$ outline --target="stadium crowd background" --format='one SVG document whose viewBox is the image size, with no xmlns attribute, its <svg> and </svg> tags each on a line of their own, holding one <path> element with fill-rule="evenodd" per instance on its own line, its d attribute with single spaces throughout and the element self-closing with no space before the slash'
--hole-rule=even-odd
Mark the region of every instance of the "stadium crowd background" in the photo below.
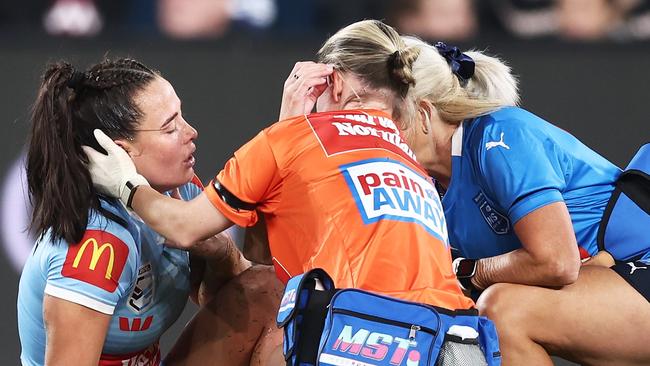
<svg viewBox="0 0 650 366">
<path fill-rule="evenodd" d="M 282 0 L 25 0 L 0 2 L 0 116 L 3 126 L 0 136 L 0 246 L 0 275 L 5 285 L 0 301 L 0 343 L 0 365 L 17 365 L 20 347 L 17 334 L 15 301 L 20 268 L 33 243 L 26 230 L 30 209 L 26 198 L 22 154 L 28 128 L 29 111 L 45 63 L 65 58 L 82 67 L 105 56 L 133 56 L 158 69 L 176 86 L 186 117 L 199 131 L 196 171 L 200 178 L 207 182 L 233 151 L 259 130 L 277 119 L 283 82 L 296 60 L 311 59 L 325 37 L 350 22 L 366 18 L 384 19 L 404 33 L 416 34 L 428 40 L 444 40 L 468 48 L 484 49 L 505 59 L 519 76 L 524 107 L 565 129 L 623 168 L 641 144 L 650 140 L 647 112 L 648 88 L 650 84 L 650 0 Z M 191 305 L 163 341 L 163 350 L 195 309 Z"/>
</svg>

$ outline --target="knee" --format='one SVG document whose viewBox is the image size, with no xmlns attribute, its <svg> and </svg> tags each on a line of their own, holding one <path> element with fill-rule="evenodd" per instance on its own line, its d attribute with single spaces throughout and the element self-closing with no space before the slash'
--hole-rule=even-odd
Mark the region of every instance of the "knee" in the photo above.
<svg viewBox="0 0 650 366">
<path fill-rule="evenodd" d="M 498 283 L 487 288 L 480 296 L 476 304 L 480 314 L 487 317 L 499 326 L 519 326 L 518 324 L 522 318 L 522 311 L 524 310 L 520 304 L 522 299 L 517 285 L 505 283 Z"/>
</svg>

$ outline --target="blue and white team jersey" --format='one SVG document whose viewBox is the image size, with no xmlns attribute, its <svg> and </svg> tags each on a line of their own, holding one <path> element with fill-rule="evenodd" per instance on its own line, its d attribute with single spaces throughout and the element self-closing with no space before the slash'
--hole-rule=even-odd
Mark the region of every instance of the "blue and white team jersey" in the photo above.
<svg viewBox="0 0 650 366">
<path fill-rule="evenodd" d="M 622 171 L 567 132 L 520 108 L 508 107 L 475 119 L 464 121 L 456 131 L 452 139 L 452 175 L 449 187 L 442 201 L 448 224 L 450 243 L 463 257 L 476 258 L 490 257 L 512 251 L 522 246 L 512 227 L 523 217 L 538 208 L 561 200 L 566 202 L 582 257 L 595 254 L 598 250 L 597 233 L 605 208 L 614 188 L 614 182 Z"/>
<path fill-rule="evenodd" d="M 133 364 L 156 365 L 160 357 L 156 343 L 162 334 L 180 315 L 187 301 L 190 289 L 189 274 L 189 253 L 164 246 L 164 238 L 152 230 L 133 213 L 129 212 L 118 201 L 101 199 L 101 207 L 111 214 L 103 214 L 93 210 L 90 214 L 87 229 L 81 241 L 72 245 L 63 241 L 53 242 L 48 232 L 38 241 L 32 254 L 27 260 L 20 279 L 18 301 L 18 328 L 22 347 L 21 360 L 24 365 L 43 365 L 46 341 L 43 319 L 43 299 L 45 294 L 73 302 L 112 316 L 103 349 L 100 364 L 116 364 L 106 361 L 124 359 L 124 356 L 137 354 L 139 359 Z M 179 188 L 182 199 L 188 200 L 200 194 L 203 188 L 195 183 L 189 183 Z"/>
</svg>

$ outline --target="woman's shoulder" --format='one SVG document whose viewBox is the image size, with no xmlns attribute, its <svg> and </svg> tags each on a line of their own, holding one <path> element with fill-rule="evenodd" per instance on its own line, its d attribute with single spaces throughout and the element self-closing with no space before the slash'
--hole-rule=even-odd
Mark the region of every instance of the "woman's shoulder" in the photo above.
<svg viewBox="0 0 650 366">
<path fill-rule="evenodd" d="M 89 213 L 88 222 L 79 241 L 70 242 L 63 238 L 54 237 L 51 228 L 36 239 L 36 247 L 33 254 L 48 263 L 53 262 L 53 258 L 66 258 L 71 255 L 75 258 L 88 252 L 96 256 L 108 250 L 113 259 L 126 258 L 132 253 L 139 253 L 139 248 L 129 228 L 129 222 L 116 211 L 108 208 L 103 204 L 100 209 L 91 209 Z"/>
<path fill-rule="evenodd" d="M 491 113 L 476 118 L 468 123 L 468 135 L 474 144 L 478 143 L 497 142 L 508 135 L 512 138 L 520 138 L 534 136 L 539 136 L 540 130 L 544 129 L 548 122 L 531 112 L 519 107 L 505 107 Z"/>
<path fill-rule="evenodd" d="M 525 109 L 518 107 L 505 107 L 477 118 L 477 120 L 484 129 L 497 127 L 506 128 L 512 128 L 517 129 L 525 127 L 532 127 L 541 122 L 543 123 L 547 123 L 544 119 Z"/>
<path fill-rule="evenodd" d="M 119 201 L 100 198 L 100 207 L 89 211 L 88 223 L 84 237 L 92 234 L 105 236 L 106 235 L 115 237 L 129 246 L 135 245 L 135 241 L 133 233 L 135 227 L 132 222 L 134 220 Z"/>
</svg>

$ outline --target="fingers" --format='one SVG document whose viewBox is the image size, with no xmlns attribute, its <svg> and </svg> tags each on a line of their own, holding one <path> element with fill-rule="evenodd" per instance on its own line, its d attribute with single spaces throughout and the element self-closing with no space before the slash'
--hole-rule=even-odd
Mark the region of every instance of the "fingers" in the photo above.
<svg viewBox="0 0 650 366">
<path fill-rule="evenodd" d="M 295 65 L 284 84 L 283 97 L 281 107 L 280 120 L 292 116 L 310 113 L 314 106 L 317 98 L 327 89 L 327 78 L 333 73 L 334 69 L 332 65 L 323 64 L 312 62 L 298 62 Z"/>
<path fill-rule="evenodd" d="M 106 156 L 93 148 L 88 146 L 82 146 L 82 149 L 88 157 L 90 159 L 91 163 Z"/>
<path fill-rule="evenodd" d="M 334 69 L 332 65 L 317 63 L 309 61 L 307 62 L 297 62 L 285 82 L 285 86 L 296 85 L 305 85 L 309 87 L 321 84 L 326 83 L 327 77 L 332 74 Z"/>
<path fill-rule="evenodd" d="M 121 151 L 122 149 L 109 137 L 101 130 L 96 128 L 93 132 L 96 139 L 100 146 L 102 147 L 110 154 L 111 152 L 114 153 L 117 151 Z"/>
</svg>

